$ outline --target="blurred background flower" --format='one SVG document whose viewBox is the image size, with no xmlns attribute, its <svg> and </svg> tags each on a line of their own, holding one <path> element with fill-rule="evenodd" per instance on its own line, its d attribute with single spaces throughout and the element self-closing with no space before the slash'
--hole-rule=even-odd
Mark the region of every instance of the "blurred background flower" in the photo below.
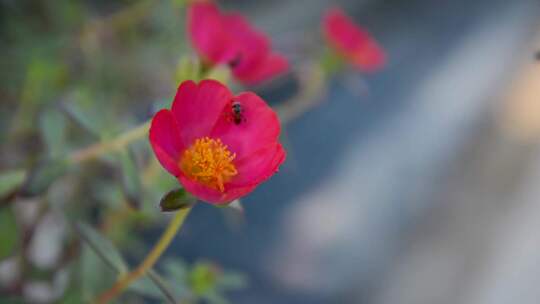
<svg viewBox="0 0 540 304">
<path fill-rule="evenodd" d="M 375 71 L 381 69 L 385 61 L 385 56 L 383 51 L 371 35 L 365 29 L 358 25 L 345 14 L 342 9 L 338 8 L 327 9 L 323 17 L 322 24 L 323 34 L 327 41 L 337 54 L 333 56 L 342 56 L 362 71 Z"/>
<path fill-rule="evenodd" d="M 222 64 L 231 66 L 233 75 L 244 84 L 255 84 L 269 80 L 286 72 L 289 66 L 287 59 L 282 55 L 271 51 L 271 42 L 267 36 L 253 27 L 244 16 L 237 12 L 227 13 L 220 12 L 218 7 L 213 2 L 195 2 L 188 7 L 188 29 L 190 38 L 195 48 L 204 60 L 212 64 Z"/>
</svg>

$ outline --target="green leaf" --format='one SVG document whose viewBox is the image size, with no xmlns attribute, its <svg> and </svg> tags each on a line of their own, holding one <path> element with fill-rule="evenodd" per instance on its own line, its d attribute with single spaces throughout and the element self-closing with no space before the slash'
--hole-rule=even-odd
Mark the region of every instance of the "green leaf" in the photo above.
<svg viewBox="0 0 540 304">
<path fill-rule="evenodd" d="M 67 304 L 73 303 L 77 303 L 81 301 L 81 291 L 77 285 L 74 281 L 71 281 L 67 289 L 62 296 L 58 303 Z"/>
<path fill-rule="evenodd" d="M 174 282 L 174 290 L 176 295 L 181 298 L 192 298 L 192 291 L 188 285 L 189 275 L 189 270 L 187 265 L 179 258 L 175 257 L 173 258 L 166 258 L 162 263 L 165 274 L 169 281 Z"/>
<path fill-rule="evenodd" d="M 209 304 L 229 304 L 230 302 L 225 299 L 221 294 L 214 290 L 211 291 L 203 295 L 202 298 L 206 300 Z"/>
<path fill-rule="evenodd" d="M 62 108 L 73 121 L 83 129 L 97 138 L 101 138 L 102 131 L 106 124 L 105 116 L 101 115 L 99 111 L 96 107 L 95 98 L 90 90 L 86 88 L 80 88 L 71 93 L 70 103 L 62 103 Z"/>
<path fill-rule="evenodd" d="M 162 198 L 160 202 L 161 211 L 166 212 L 175 211 L 191 207 L 195 204 L 196 200 L 190 195 L 182 188 L 174 190 L 169 192 L 164 196 Z"/>
<path fill-rule="evenodd" d="M 130 285 L 129 289 L 141 295 L 154 298 L 167 300 L 169 303 L 174 304 L 179 302 L 176 300 L 177 288 L 171 289 L 168 281 L 164 278 L 160 276 L 157 272 L 152 269 L 150 269 L 147 274 L 147 276 L 142 277 Z"/>
<path fill-rule="evenodd" d="M 139 171 L 137 168 L 133 153 L 131 149 L 126 149 L 119 152 L 121 168 L 121 172 L 122 188 L 127 200 L 134 208 L 139 209 L 141 205 L 142 193 L 142 189 Z"/>
<path fill-rule="evenodd" d="M 5 304 L 26 304 L 27 302 L 24 298 L 20 297 L 12 296 L 6 296 L 5 298 L 3 297 L 0 302 L 0 303 Z"/>
<path fill-rule="evenodd" d="M 74 226 L 85 242 L 90 246 L 86 247 L 95 253 L 94 257 L 98 257 L 104 263 L 100 263 L 97 267 L 104 266 L 108 266 L 106 270 L 116 272 L 120 277 L 128 272 L 127 265 L 117 249 L 111 242 L 90 226 L 83 223 L 78 223 Z M 166 282 L 154 271 L 150 268 L 148 275 L 131 284 L 129 288 L 143 295 L 154 297 L 164 298 L 173 303 L 175 302 L 171 293 L 166 288 Z M 101 284 L 95 281 L 95 275 L 90 268 L 88 264 L 84 270 L 90 282 L 90 288 L 94 291 L 94 286 L 100 286 Z M 87 264 L 95 263 L 91 257 L 86 257 Z"/>
<path fill-rule="evenodd" d="M 82 246 L 81 251 L 81 256 L 80 260 L 81 264 L 81 277 L 80 281 L 81 285 L 81 298 L 84 300 L 79 303 L 90 303 L 94 300 L 96 295 L 111 287 L 114 283 L 116 279 L 116 271 L 112 269 L 102 261 L 98 255 L 88 246 Z"/>
<path fill-rule="evenodd" d="M 21 102 L 27 103 L 42 104 L 52 98 L 58 89 L 66 79 L 67 73 L 67 67 L 59 60 L 46 56 L 36 56 L 28 61 L 26 76 L 21 95 Z"/>
<path fill-rule="evenodd" d="M 216 66 L 207 72 L 202 78 L 205 79 L 213 79 L 225 84 L 229 82 L 231 77 L 231 71 L 229 67 L 228 66 L 220 65 L 221 66 Z"/>
<path fill-rule="evenodd" d="M 26 172 L 23 170 L 11 170 L 13 171 L 0 172 L 0 198 L 3 198 L 16 190 L 24 181 L 26 177 Z"/>
<path fill-rule="evenodd" d="M 177 281 L 182 282 L 186 281 L 188 275 L 188 271 L 187 266 L 181 259 L 177 258 L 167 258 L 163 263 L 163 267 L 166 271 L 169 276 Z"/>
<path fill-rule="evenodd" d="M 175 79 L 178 83 L 188 80 L 199 81 L 201 74 L 201 65 L 199 60 L 197 57 L 189 56 L 184 56 L 180 58 L 178 63 L 176 72 Z"/>
<path fill-rule="evenodd" d="M 0 260 L 9 256 L 13 253 L 18 243 L 19 236 L 18 238 L 19 233 L 16 222 L 15 216 L 13 212 L 10 208 L 2 208 L 0 211 Z"/>
<path fill-rule="evenodd" d="M 55 158 L 61 156 L 65 152 L 66 146 L 66 121 L 65 116 L 61 113 L 53 109 L 49 109 L 41 114 L 40 124 L 42 136 L 47 147 L 49 158 Z"/>
<path fill-rule="evenodd" d="M 128 269 L 127 265 L 123 259 L 121 255 L 117 249 L 111 241 L 107 239 L 92 227 L 84 223 L 80 222 L 75 225 L 76 230 L 80 235 L 81 237 L 98 256 L 110 267 L 121 275 L 127 273 Z"/>
<path fill-rule="evenodd" d="M 131 284 L 128 289 L 133 291 L 143 296 L 145 296 L 160 299 L 164 296 L 163 295 L 157 286 L 151 281 L 149 277 L 145 276 L 144 276 L 139 279 Z"/>
<path fill-rule="evenodd" d="M 171 303 L 169 304 L 174 304 L 178 302 L 176 299 L 177 297 L 176 295 L 180 288 L 176 288 L 177 286 L 176 284 L 174 289 L 171 289 L 171 286 L 167 280 L 160 275 L 153 269 L 149 269 L 147 273 L 148 278 L 151 280 L 160 291 L 164 297 L 166 299 Z"/>
<path fill-rule="evenodd" d="M 194 266 L 189 275 L 189 283 L 193 292 L 197 295 L 202 295 L 207 294 L 214 290 L 216 286 L 217 278 L 218 274 L 217 273 L 214 265 L 210 263 L 206 262 L 197 262 Z"/>
<path fill-rule="evenodd" d="M 219 276 L 217 284 L 218 288 L 225 290 L 236 290 L 244 288 L 248 285 L 248 281 L 247 276 L 242 273 L 238 272 L 231 271 L 227 271 Z"/>
<path fill-rule="evenodd" d="M 49 160 L 42 162 L 32 169 L 29 174 L 21 190 L 21 194 L 27 196 L 32 196 L 40 194 L 46 191 L 51 184 L 58 178 L 62 176 L 68 169 L 68 162 L 64 159 L 55 159 L 53 160 Z"/>
</svg>

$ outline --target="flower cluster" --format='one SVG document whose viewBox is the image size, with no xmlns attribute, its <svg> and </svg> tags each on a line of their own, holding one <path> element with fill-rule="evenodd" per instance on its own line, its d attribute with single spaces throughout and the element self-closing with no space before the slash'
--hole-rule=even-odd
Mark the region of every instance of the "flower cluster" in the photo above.
<svg viewBox="0 0 540 304">
<path fill-rule="evenodd" d="M 272 51 L 269 38 L 263 33 L 254 28 L 243 16 L 237 13 L 226 13 L 220 12 L 216 5 L 210 2 L 198 2 L 188 7 L 188 30 L 190 38 L 196 50 L 203 59 L 212 64 L 227 64 L 231 67 L 233 75 L 241 82 L 247 85 L 253 85 L 272 78 L 287 71 L 289 65 L 287 59 L 282 55 Z"/>
<path fill-rule="evenodd" d="M 185 81 L 179 87 L 171 108 L 159 111 L 152 120 L 149 138 L 156 157 L 164 168 L 178 179 L 185 189 L 200 199 L 213 204 L 225 204 L 246 195 L 276 172 L 285 159 L 286 153 L 279 142 L 280 124 L 276 113 L 258 96 L 250 91 L 235 96 L 225 85 L 213 80 L 204 80 L 197 84 L 192 81 Z M 242 15 L 232 12 L 223 12 L 211 1 L 195 1 L 188 7 L 187 20 L 188 33 L 195 50 L 207 66 L 228 64 L 236 80 L 248 86 L 269 80 L 286 72 L 290 65 L 284 56 L 272 50 L 269 38 L 250 24 Z M 324 35 L 329 44 L 345 59 L 365 71 L 377 70 L 384 64 L 385 58 L 383 51 L 367 32 L 355 24 L 340 9 L 331 9 L 325 15 L 322 22 Z"/>
</svg>

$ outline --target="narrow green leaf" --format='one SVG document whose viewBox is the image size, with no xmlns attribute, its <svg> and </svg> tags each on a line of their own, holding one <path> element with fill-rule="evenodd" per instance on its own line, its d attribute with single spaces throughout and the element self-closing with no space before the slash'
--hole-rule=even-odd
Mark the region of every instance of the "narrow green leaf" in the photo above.
<svg viewBox="0 0 540 304">
<path fill-rule="evenodd" d="M 131 284 L 129 288 L 135 292 L 145 296 L 162 299 L 163 298 L 171 304 L 178 303 L 177 298 L 178 293 L 174 293 L 177 291 L 177 288 L 172 289 L 168 281 L 157 273 L 155 270 L 151 269 L 147 272 L 147 276 L 143 277 Z"/>
<path fill-rule="evenodd" d="M 148 276 L 144 276 L 139 279 L 131 284 L 128 289 L 137 293 L 143 296 L 151 297 L 152 298 L 160 299 L 164 296 L 163 295 L 159 289 L 151 280 Z"/>
<path fill-rule="evenodd" d="M 97 138 L 101 138 L 101 133 L 105 125 L 105 118 L 95 106 L 94 96 L 92 96 L 92 92 L 88 89 L 84 88 L 77 89 L 71 95 L 70 102 L 62 103 L 62 108 L 70 118 L 82 128 Z"/>
<path fill-rule="evenodd" d="M 45 143 L 47 147 L 49 158 L 55 158 L 61 156 L 65 152 L 66 148 L 66 119 L 64 115 L 58 111 L 52 109 L 48 109 L 43 112 L 40 118 L 40 124 L 42 136 Z"/>
<path fill-rule="evenodd" d="M 119 154 L 121 168 L 121 172 L 122 188 L 127 200 L 134 208 L 139 209 L 141 205 L 142 195 L 142 189 L 139 171 L 138 171 L 134 157 L 131 148 L 126 150 L 122 150 Z"/>
<path fill-rule="evenodd" d="M 0 260 L 13 254 L 18 242 L 18 237 L 19 233 L 16 222 L 14 213 L 11 208 L 2 208 L 0 211 Z"/>
<path fill-rule="evenodd" d="M 169 304 L 173 304 L 177 303 L 176 297 L 174 291 L 179 291 L 178 290 L 178 288 L 173 289 L 169 288 L 171 287 L 168 281 L 157 273 L 154 269 L 149 269 L 147 273 L 148 278 L 150 279 L 161 292 L 164 297 L 171 303 Z"/>
<path fill-rule="evenodd" d="M 80 222 L 75 224 L 75 228 L 81 237 L 98 256 L 109 266 L 116 271 L 121 275 L 128 272 L 128 268 L 120 253 L 111 241 L 107 239 L 92 227 L 84 223 Z"/>
<path fill-rule="evenodd" d="M 0 172 L 0 198 L 4 198 L 16 190 L 24 181 L 26 177 L 26 172 L 23 170 L 11 170 L 13 171 Z"/>
<path fill-rule="evenodd" d="M 161 211 L 166 212 L 175 211 L 186 208 L 192 207 L 197 201 L 182 188 L 179 189 L 173 190 L 169 192 L 164 196 L 162 198 L 160 202 Z"/>
<path fill-rule="evenodd" d="M 98 258 L 105 262 L 99 264 L 108 266 L 106 270 L 115 272 L 120 276 L 128 273 L 128 267 L 118 250 L 111 242 L 90 226 L 80 222 L 75 225 L 75 228 L 85 242 L 89 245 L 88 248 L 92 250 Z M 154 270 L 150 269 L 146 276 L 131 284 L 129 288 L 143 295 L 154 297 L 166 298 L 170 303 L 175 303 L 174 297 L 168 288 L 166 281 L 157 274 Z M 91 269 L 87 265 L 86 274 L 91 282 L 95 280 L 95 275 Z M 90 283 L 90 288 L 100 285 L 99 282 Z M 92 257 L 86 257 L 87 263 L 93 263 Z"/>
<path fill-rule="evenodd" d="M 49 186 L 58 178 L 62 176 L 68 169 L 68 162 L 64 159 L 55 159 L 53 160 L 49 160 L 42 162 L 32 169 L 29 174 L 21 190 L 21 195 L 32 196 L 37 195 L 42 193 L 46 191 Z"/>
<path fill-rule="evenodd" d="M 187 265 L 180 258 L 176 257 L 171 257 L 164 260 L 161 267 L 165 270 L 165 276 L 170 280 L 168 281 L 174 282 L 174 291 L 176 295 L 180 298 L 193 298 L 193 293 L 191 289 L 188 285 L 189 275 L 189 270 Z"/>
<path fill-rule="evenodd" d="M 102 292 L 114 284 L 117 272 L 106 264 L 102 260 L 96 252 L 92 250 L 90 246 L 82 246 L 81 251 L 81 256 L 80 260 L 81 266 L 81 277 L 80 281 L 81 287 L 80 303 L 90 303 L 94 300 L 96 295 Z"/>
</svg>

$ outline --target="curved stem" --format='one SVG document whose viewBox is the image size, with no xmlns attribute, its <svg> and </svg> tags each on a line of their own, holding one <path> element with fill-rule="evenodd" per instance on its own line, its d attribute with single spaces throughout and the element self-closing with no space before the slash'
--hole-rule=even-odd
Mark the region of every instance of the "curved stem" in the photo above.
<svg viewBox="0 0 540 304">
<path fill-rule="evenodd" d="M 148 272 L 167 248 L 181 227 L 191 208 L 186 208 L 177 212 L 158 242 L 139 266 L 134 270 L 121 278 L 108 290 L 100 295 L 94 303 L 105 304 L 112 300 L 120 294 L 133 282 Z"/>
<path fill-rule="evenodd" d="M 151 121 L 148 121 L 143 124 L 128 131 L 111 140 L 98 143 L 74 152 L 68 156 L 68 160 L 72 163 L 78 163 L 93 159 L 98 157 L 105 153 L 113 151 L 117 151 L 123 148 L 130 143 L 145 136 L 148 132 L 150 127 Z"/>
</svg>

